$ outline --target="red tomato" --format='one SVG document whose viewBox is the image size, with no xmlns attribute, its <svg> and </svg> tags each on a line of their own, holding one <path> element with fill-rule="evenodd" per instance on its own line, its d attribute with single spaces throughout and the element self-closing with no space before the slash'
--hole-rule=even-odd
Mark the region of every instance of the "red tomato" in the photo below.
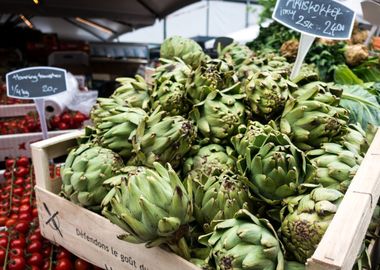
<svg viewBox="0 0 380 270">
<path fill-rule="evenodd" d="M 40 270 L 40 268 L 38 266 L 32 265 L 30 266 L 30 270 Z"/>
<path fill-rule="evenodd" d="M 9 235 L 7 231 L 1 231 L 0 234 L 0 238 L 7 238 Z"/>
<path fill-rule="evenodd" d="M 33 218 L 38 217 L 38 209 L 37 208 L 33 208 L 32 211 L 32 216 Z"/>
<path fill-rule="evenodd" d="M 17 160 L 16 162 L 17 166 L 23 166 L 25 167 L 29 165 L 30 164 L 29 159 L 28 157 L 24 156 L 20 156 Z"/>
<path fill-rule="evenodd" d="M 31 214 L 27 213 L 20 213 L 18 217 L 20 220 L 25 221 L 32 221 L 33 218 L 32 218 Z"/>
<path fill-rule="evenodd" d="M 13 218 L 9 218 L 6 222 L 5 225 L 8 229 L 9 228 L 14 225 L 15 225 L 17 221 L 15 221 L 17 220 Z"/>
<path fill-rule="evenodd" d="M 66 111 L 65 114 L 64 112 L 61 116 L 61 122 L 68 124 L 70 123 L 71 119 L 70 113 L 69 115 Z"/>
<path fill-rule="evenodd" d="M 3 265 L 5 260 L 6 254 L 6 250 L 4 249 L 0 249 L 0 265 Z"/>
<path fill-rule="evenodd" d="M 21 201 L 22 200 L 18 197 L 20 195 L 14 194 L 18 196 L 16 197 L 14 196 L 12 199 L 12 203 L 17 204 L 19 204 Z"/>
<path fill-rule="evenodd" d="M 0 226 L 5 226 L 6 220 L 7 222 L 8 218 L 4 216 L 0 216 Z"/>
<path fill-rule="evenodd" d="M 31 207 L 29 203 L 29 200 L 27 203 L 23 204 L 20 205 L 19 210 L 20 213 L 30 213 L 31 211 Z"/>
<path fill-rule="evenodd" d="M 8 265 L 8 269 L 11 270 L 25 270 L 26 268 L 26 264 L 24 258 L 20 257 L 15 257 L 11 258 Z"/>
<path fill-rule="evenodd" d="M 26 243 L 25 239 L 21 237 L 15 239 L 11 239 L 10 246 L 12 248 L 18 247 L 23 248 L 25 247 Z"/>
<path fill-rule="evenodd" d="M 7 170 L 4 172 L 4 178 L 8 179 L 12 177 L 12 175 L 11 171 Z"/>
<path fill-rule="evenodd" d="M 19 219 L 19 215 L 15 213 L 14 213 L 10 215 L 10 218 L 16 220 L 16 224 L 17 222 L 18 217 Z"/>
<path fill-rule="evenodd" d="M 59 127 L 58 125 L 59 130 L 64 130 L 69 129 L 69 125 L 66 123 L 63 122 L 59 123 Z"/>
<path fill-rule="evenodd" d="M 20 202 L 21 206 L 24 205 L 29 205 L 30 203 L 30 197 L 28 196 L 24 197 L 23 197 Z M 20 206 L 20 210 L 21 212 L 21 208 Z"/>
<path fill-rule="evenodd" d="M 34 253 L 41 252 L 42 247 L 42 243 L 38 240 L 34 240 L 36 241 L 31 241 L 27 247 L 27 252 L 30 253 Z"/>
<path fill-rule="evenodd" d="M 59 258 L 56 264 L 55 270 L 71 270 L 73 269 L 73 265 L 71 261 L 67 258 L 61 258 L 60 260 Z"/>
<path fill-rule="evenodd" d="M 17 195 L 18 196 L 22 196 L 24 192 L 24 188 L 20 187 L 17 187 L 13 189 L 13 194 Z"/>
<path fill-rule="evenodd" d="M 15 185 L 20 185 L 20 186 L 24 184 L 24 178 L 20 177 L 17 177 L 14 182 Z"/>
<path fill-rule="evenodd" d="M 12 168 L 15 163 L 15 160 L 10 158 L 9 158 L 5 160 L 5 164 L 6 168 Z"/>
<path fill-rule="evenodd" d="M 15 223 L 14 229 L 20 233 L 24 234 L 28 232 L 30 223 L 26 221 L 19 221 L 16 225 Z"/>
<path fill-rule="evenodd" d="M 29 168 L 25 167 L 18 167 L 16 170 L 15 175 L 18 177 L 23 177 L 28 175 L 29 173 Z"/>
<path fill-rule="evenodd" d="M 10 257 L 15 257 L 19 256 L 19 257 L 21 256 L 22 258 L 24 254 L 23 254 L 24 252 L 22 248 L 16 247 L 17 248 L 12 248 L 10 251 Z"/>
<path fill-rule="evenodd" d="M 24 189 L 29 191 L 32 190 L 33 187 L 31 187 L 33 186 L 29 183 L 25 185 L 24 188 Z"/>
<path fill-rule="evenodd" d="M 46 258 L 48 258 L 50 256 L 52 247 L 50 245 L 45 247 L 42 249 L 42 255 Z"/>
<path fill-rule="evenodd" d="M 7 248 L 8 240 L 8 238 L 0 238 L 0 247 Z"/>
<path fill-rule="evenodd" d="M 77 258 L 74 264 L 75 270 L 87 270 L 91 269 L 91 264 L 79 258 Z"/>
<path fill-rule="evenodd" d="M 56 257 L 57 259 L 61 259 L 65 258 L 70 259 L 71 257 L 71 253 L 65 249 L 61 247 Z"/>
<path fill-rule="evenodd" d="M 42 270 L 50 270 L 50 262 L 47 258 L 47 260 L 44 260 L 42 268 Z"/>
<path fill-rule="evenodd" d="M 36 252 L 34 253 L 32 253 L 28 260 L 28 264 L 30 265 L 39 266 L 43 264 L 43 258 L 41 254 Z"/>
</svg>

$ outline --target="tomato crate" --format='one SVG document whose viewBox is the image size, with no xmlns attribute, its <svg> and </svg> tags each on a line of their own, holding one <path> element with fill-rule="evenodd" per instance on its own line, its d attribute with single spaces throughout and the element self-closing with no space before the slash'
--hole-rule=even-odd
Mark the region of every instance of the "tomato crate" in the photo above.
<svg viewBox="0 0 380 270">
<path fill-rule="evenodd" d="M 24 104 L 2 105 L 0 105 L 0 118 L 7 117 L 13 117 L 26 115 L 27 113 L 36 111 L 36 107 L 34 103 L 26 103 Z"/>
<path fill-rule="evenodd" d="M 32 144 L 32 156 L 37 180 L 36 190 L 37 204 L 42 235 L 48 239 L 64 247 L 79 257 L 105 269 L 154 270 L 195 270 L 200 269 L 176 255 L 159 248 L 147 248 L 143 245 L 132 244 L 122 241 L 116 237 L 124 232 L 104 217 L 79 206 L 59 196 L 61 180 L 57 179 L 51 180 L 49 174 L 49 160 L 67 155 L 69 148 L 75 146 L 77 137 L 82 133 L 75 132 L 52 138 Z M 338 210 L 313 256 L 307 260 L 306 269 L 311 270 L 352 269 L 364 238 L 380 194 L 380 131 L 378 131 L 373 141 Z M 375 250 L 373 242 L 369 250 Z"/>
</svg>

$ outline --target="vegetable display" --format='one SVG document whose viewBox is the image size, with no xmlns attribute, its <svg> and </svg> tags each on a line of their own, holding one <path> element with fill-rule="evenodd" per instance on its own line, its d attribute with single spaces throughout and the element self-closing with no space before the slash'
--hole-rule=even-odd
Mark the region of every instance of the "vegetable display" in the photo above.
<svg viewBox="0 0 380 270">
<path fill-rule="evenodd" d="M 233 44 L 219 50 L 219 59 L 212 59 L 204 54 L 194 42 L 180 37 L 172 37 L 164 42 L 161 49 L 162 65 L 156 68 L 152 85 L 145 83 L 141 77 L 117 79 L 124 84 L 109 98 L 99 98 L 90 115 L 94 124 L 80 140 L 82 144 L 71 150 L 61 171 L 63 180 L 62 193 L 69 200 L 102 214 L 126 232 L 117 238 L 133 243 L 145 243 L 146 247 L 161 246 L 183 257 L 204 269 L 303 269 L 306 259 L 312 255 L 335 213 L 371 141 L 371 125 L 361 127 L 361 122 L 352 118 L 350 106 L 341 107 L 346 93 L 338 84 L 322 82 L 309 64 L 303 67 L 300 75 L 293 82 L 289 78 L 292 64 L 275 53 L 255 53 L 244 46 Z"/>
</svg>

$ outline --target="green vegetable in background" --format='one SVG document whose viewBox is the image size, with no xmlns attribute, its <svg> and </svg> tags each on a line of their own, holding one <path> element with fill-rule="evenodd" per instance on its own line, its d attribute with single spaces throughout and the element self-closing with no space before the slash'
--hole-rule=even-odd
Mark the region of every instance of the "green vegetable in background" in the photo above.
<svg viewBox="0 0 380 270">
<path fill-rule="evenodd" d="M 355 75 L 351 69 L 346 65 L 339 65 L 336 69 L 334 75 L 334 79 L 335 83 L 340 84 L 350 85 L 359 84 L 363 84 L 363 81 Z"/>
</svg>

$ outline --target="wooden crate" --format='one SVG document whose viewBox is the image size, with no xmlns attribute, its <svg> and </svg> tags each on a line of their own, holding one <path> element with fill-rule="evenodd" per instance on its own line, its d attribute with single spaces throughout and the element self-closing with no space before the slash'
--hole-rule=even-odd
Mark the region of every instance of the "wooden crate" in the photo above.
<svg viewBox="0 0 380 270">
<path fill-rule="evenodd" d="M 199 270 L 197 267 L 176 255 L 159 248 L 152 248 L 148 249 L 143 245 L 137 245 L 128 243 L 117 239 L 117 235 L 124 234 L 123 230 L 113 224 L 107 219 L 97 214 L 78 206 L 63 198 L 57 195 L 60 189 L 61 184 L 60 180 L 50 181 L 48 164 L 50 159 L 65 155 L 68 149 L 76 144 L 76 139 L 80 132 L 67 134 L 36 143 L 32 145 L 32 150 L 33 162 L 36 174 L 37 186 L 35 187 L 41 232 L 44 237 L 64 247 L 77 256 L 96 265 L 105 269 L 112 270 L 126 269 L 133 270 Z"/>
<path fill-rule="evenodd" d="M 50 181 L 48 166 L 49 160 L 67 154 L 68 148 L 76 144 L 76 138 L 81 134 L 77 132 L 60 136 L 36 143 L 31 146 L 37 182 L 36 190 L 37 202 L 42 235 L 47 238 L 63 246 L 78 256 L 98 266 L 106 269 L 177 270 L 197 270 L 197 267 L 179 257 L 158 248 L 147 249 L 142 245 L 135 245 L 118 240 L 116 236 L 122 233 L 121 229 L 103 217 L 76 205 L 58 196 L 60 188 L 60 180 Z M 379 130 L 363 162 L 326 233 L 314 254 L 308 261 L 306 268 L 310 270 L 328 270 L 335 269 L 348 270 L 352 268 L 369 224 L 375 206 L 379 198 L 380 192 L 380 132 Z"/>
</svg>

